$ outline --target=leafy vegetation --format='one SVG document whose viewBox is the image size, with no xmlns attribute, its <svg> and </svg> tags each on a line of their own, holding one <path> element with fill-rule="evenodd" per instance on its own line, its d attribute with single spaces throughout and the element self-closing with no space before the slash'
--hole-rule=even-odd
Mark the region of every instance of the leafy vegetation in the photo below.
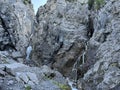
<svg viewBox="0 0 120 90">
<path fill-rule="evenodd" d="M 94 0 L 88 0 L 88 8 L 89 10 L 93 9 L 94 4 Z"/>
<path fill-rule="evenodd" d="M 26 85 L 25 90 L 31 90 L 32 89 L 31 86 L 27 86 Z"/>
<path fill-rule="evenodd" d="M 61 90 L 71 90 L 71 89 L 68 85 L 62 84 L 58 82 L 56 82 L 54 81 L 53 83 L 58 86 Z"/>
<path fill-rule="evenodd" d="M 105 1 L 103 0 L 95 0 L 95 7 L 98 11 L 105 3 Z"/>
<path fill-rule="evenodd" d="M 78 0 L 64 0 L 70 2 L 74 2 Z"/>
<path fill-rule="evenodd" d="M 90 10 L 94 8 L 98 10 L 105 4 L 105 1 L 103 0 L 88 0 L 88 9 Z"/>
<path fill-rule="evenodd" d="M 23 0 L 23 3 L 26 5 L 31 3 L 31 1 L 29 0 Z"/>
<path fill-rule="evenodd" d="M 51 73 L 50 75 L 44 74 L 45 75 L 44 78 L 52 81 L 52 83 L 56 85 L 62 90 L 71 90 L 71 89 L 68 85 L 62 84 L 58 82 L 53 80 L 54 76 L 55 78 L 55 73 Z"/>
</svg>

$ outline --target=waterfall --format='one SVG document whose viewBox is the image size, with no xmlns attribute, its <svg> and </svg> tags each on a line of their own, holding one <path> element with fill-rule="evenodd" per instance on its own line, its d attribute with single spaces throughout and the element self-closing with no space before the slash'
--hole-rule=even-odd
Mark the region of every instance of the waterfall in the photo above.
<svg viewBox="0 0 120 90">
<path fill-rule="evenodd" d="M 85 49 L 82 55 L 82 64 L 86 63 L 85 62 L 85 56 L 88 48 L 87 44 L 88 46 L 88 42 L 86 42 L 85 45 Z"/>
<path fill-rule="evenodd" d="M 30 55 L 32 50 L 32 46 L 28 46 L 26 52 L 26 56 L 27 54 L 26 59 L 26 60 L 30 60 Z"/>
<path fill-rule="evenodd" d="M 82 56 L 79 56 L 74 64 L 72 70 L 73 75 L 74 73 L 74 79 L 73 77 L 74 83 L 77 83 L 78 75 L 78 68 L 80 67 L 80 63 L 82 66 L 85 62 L 85 57 L 87 52 L 88 46 L 88 42 L 85 42 L 84 47 L 85 45 L 85 48 L 81 55 Z M 78 90 L 76 89 L 71 89 L 74 90 Z M 69 84 L 71 84 L 70 82 Z M 82 63 L 81 64 L 81 62 L 82 62 Z M 71 87 L 72 87 L 72 86 L 71 85 Z"/>
<path fill-rule="evenodd" d="M 79 65 L 79 63 L 81 59 L 82 56 L 80 56 L 80 58 L 79 56 L 73 66 L 72 71 L 73 74 L 74 72 L 74 82 L 77 83 L 77 77 L 78 79 L 77 73 Z"/>
<path fill-rule="evenodd" d="M 69 86 L 70 86 L 72 90 L 79 90 L 75 87 L 73 82 L 68 79 L 70 78 L 66 78 L 67 81 Z"/>
<path fill-rule="evenodd" d="M 82 57 L 82 64 L 86 63 L 85 62 L 85 56 L 86 52 L 83 52 Z"/>
</svg>

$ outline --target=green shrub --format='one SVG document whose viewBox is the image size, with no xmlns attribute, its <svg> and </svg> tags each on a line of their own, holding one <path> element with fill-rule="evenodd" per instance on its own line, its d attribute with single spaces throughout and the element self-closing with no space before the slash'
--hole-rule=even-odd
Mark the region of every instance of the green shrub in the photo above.
<svg viewBox="0 0 120 90">
<path fill-rule="evenodd" d="M 56 82 L 54 81 L 53 83 L 58 86 L 61 90 L 71 90 L 71 89 L 68 85 L 62 84 L 58 82 Z"/>
<path fill-rule="evenodd" d="M 27 86 L 26 85 L 25 90 L 31 90 L 32 89 L 31 86 Z"/>
<path fill-rule="evenodd" d="M 88 9 L 90 10 L 94 8 L 98 10 L 105 4 L 105 1 L 103 0 L 88 0 Z"/>
<path fill-rule="evenodd" d="M 30 0 L 23 0 L 23 3 L 26 5 L 31 3 Z"/>
<path fill-rule="evenodd" d="M 105 3 L 105 1 L 103 0 L 95 0 L 95 9 L 99 10 Z"/>
<path fill-rule="evenodd" d="M 88 0 L 88 8 L 89 10 L 93 9 L 94 4 L 94 0 Z"/>
</svg>

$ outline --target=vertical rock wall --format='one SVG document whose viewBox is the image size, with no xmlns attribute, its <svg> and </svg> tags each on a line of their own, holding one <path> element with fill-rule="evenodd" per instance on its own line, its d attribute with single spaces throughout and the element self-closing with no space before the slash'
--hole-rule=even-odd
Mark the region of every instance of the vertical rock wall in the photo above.
<svg viewBox="0 0 120 90">
<path fill-rule="evenodd" d="M 120 0 L 114 1 L 116 0 L 111 0 L 107 1 L 108 0 L 104 1 L 106 2 L 104 6 L 98 10 L 95 14 L 94 25 L 95 30 L 93 36 L 90 40 L 89 42 L 91 46 L 92 47 L 97 48 L 96 53 L 96 62 L 92 68 L 84 75 L 84 80 L 88 83 L 89 83 L 91 90 L 94 90 L 92 89 L 99 90 L 109 90 L 111 88 L 115 87 L 120 81 L 119 76 L 120 68 L 119 62 L 120 64 L 120 56 L 119 58 L 120 51 L 119 53 L 120 45 L 119 40 L 120 40 L 119 36 L 120 30 Z M 93 86 L 93 89 L 92 88 Z"/>
<path fill-rule="evenodd" d="M 29 42 L 29 38 L 33 29 L 34 29 L 33 22 L 34 24 L 34 13 L 32 9 L 31 8 L 32 4 L 30 2 L 29 4 L 25 3 L 23 2 L 25 1 L 17 0 L 4 0 L 0 1 L 0 33 L 1 31 L 0 38 L 0 50 L 6 50 L 11 49 L 21 51 L 24 55 L 25 53 L 25 49 Z"/>
<path fill-rule="evenodd" d="M 81 2 L 65 0 L 51 0 L 53 1 L 48 0 L 47 4 L 39 8 L 39 9 L 36 16 L 37 16 L 38 26 L 38 31 L 36 31 L 35 36 L 33 39 L 34 50 L 33 54 L 33 58 L 37 60 L 39 64 L 40 63 L 45 64 L 49 64 L 53 67 L 55 67 L 65 74 L 69 72 L 70 68 L 72 68 L 75 62 L 80 56 L 83 52 L 85 48 L 85 45 L 84 45 L 88 38 L 87 35 L 87 27 L 86 27 L 88 19 L 88 13 L 87 5 L 82 5 Z"/>
<path fill-rule="evenodd" d="M 75 64 L 76 61 L 79 61 L 78 68 L 79 71 L 77 72 L 79 81 L 83 80 L 81 81 L 85 84 L 81 87 L 86 90 L 90 89 L 91 90 L 100 90 L 98 89 L 107 90 L 113 88 L 119 84 L 119 58 L 120 60 L 119 53 L 119 33 L 120 29 L 119 28 L 120 24 L 119 20 L 120 12 L 120 0 L 94 0 L 88 0 L 88 4 L 86 3 L 87 1 L 84 2 L 80 0 L 48 0 L 47 4 L 39 8 L 37 15 L 36 15 L 38 23 L 38 29 L 35 33 L 35 37 L 33 39 L 33 44 L 34 48 L 33 59 L 37 60 L 38 63 L 42 64 L 46 64 L 58 69 L 60 71 L 64 74 L 66 75 L 70 74 L 70 73 L 72 69 Z M 83 63 L 83 54 L 85 59 L 85 63 Z M 87 45 L 87 51 L 86 49 L 85 45 L 86 47 Z M 81 85 L 80 83 L 78 86 Z"/>
<path fill-rule="evenodd" d="M 78 89 L 82 88 L 85 90 L 113 90 L 117 88 L 119 89 L 120 75 L 120 42 L 119 44 L 120 38 L 119 39 L 120 31 L 120 0 L 84 0 L 86 1 L 80 0 L 48 0 L 46 5 L 40 7 L 37 13 L 36 18 L 33 12 L 32 7 L 31 1 L 27 0 L 1 0 L 0 3 L 0 51 L 9 50 L 14 50 L 21 51 L 24 56 L 26 48 L 29 43 L 32 43 L 33 49 L 32 55 L 32 59 L 41 65 L 45 64 L 55 69 L 59 70 L 62 74 L 66 76 L 70 76 L 78 82 Z M 31 42 L 30 41 L 30 36 L 33 36 Z"/>
</svg>

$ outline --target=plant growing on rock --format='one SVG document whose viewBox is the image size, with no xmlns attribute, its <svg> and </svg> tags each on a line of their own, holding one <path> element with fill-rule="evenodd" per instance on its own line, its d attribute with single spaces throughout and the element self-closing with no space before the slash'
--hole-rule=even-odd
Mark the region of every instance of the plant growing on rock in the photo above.
<svg viewBox="0 0 120 90">
<path fill-rule="evenodd" d="M 98 11 L 105 3 L 105 1 L 103 0 L 95 0 L 95 7 Z"/>
<path fill-rule="evenodd" d="M 64 84 L 58 83 L 60 82 L 53 81 L 54 84 L 58 86 L 61 90 L 71 90 L 69 86 Z"/>
<path fill-rule="evenodd" d="M 31 86 L 27 86 L 26 85 L 25 90 L 31 90 L 32 89 Z"/>
<path fill-rule="evenodd" d="M 23 3 L 26 5 L 31 3 L 30 0 L 23 0 Z"/>
<path fill-rule="evenodd" d="M 99 10 L 105 3 L 105 1 L 103 0 L 88 0 L 88 8 L 89 10 L 94 9 L 95 9 Z"/>
<path fill-rule="evenodd" d="M 88 8 L 89 10 L 93 9 L 94 4 L 94 0 L 88 0 Z"/>
</svg>

